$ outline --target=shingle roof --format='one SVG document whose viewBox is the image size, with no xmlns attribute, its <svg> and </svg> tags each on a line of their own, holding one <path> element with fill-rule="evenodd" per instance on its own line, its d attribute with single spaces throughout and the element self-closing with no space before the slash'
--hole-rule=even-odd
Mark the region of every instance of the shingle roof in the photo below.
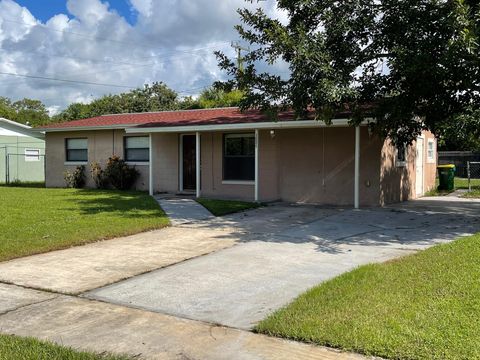
<svg viewBox="0 0 480 360">
<path fill-rule="evenodd" d="M 188 110 L 142 113 L 106 115 L 85 119 L 47 125 L 41 127 L 45 129 L 55 129 L 87 127 L 131 126 L 148 127 L 182 126 L 193 125 L 224 124 L 254 123 L 271 121 L 271 119 L 257 110 L 250 110 L 242 112 L 237 108 L 218 108 L 214 109 Z M 293 111 L 287 111 L 279 114 L 278 119 L 282 121 L 294 120 L 294 115 Z"/>
</svg>

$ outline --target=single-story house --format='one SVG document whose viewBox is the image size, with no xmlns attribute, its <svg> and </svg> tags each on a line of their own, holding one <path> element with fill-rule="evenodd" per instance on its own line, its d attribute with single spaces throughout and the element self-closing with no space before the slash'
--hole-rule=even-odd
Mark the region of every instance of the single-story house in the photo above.
<svg viewBox="0 0 480 360">
<path fill-rule="evenodd" d="M 39 129 L 46 132 L 46 187 L 64 187 L 63 173 L 80 165 L 88 165 L 94 162 L 104 163 L 111 155 L 119 155 L 141 172 L 137 185 L 138 189 L 147 190 L 151 193 L 190 193 L 200 197 L 223 198 L 265 202 L 278 200 L 321 204 L 365 206 L 379 205 L 411 199 L 421 196 L 435 185 L 436 167 L 436 140 L 430 132 L 424 132 L 412 146 L 397 149 L 390 142 L 370 133 L 367 124 L 356 127 L 349 126 L 347 118 L 338 117 L 329 125 L 312 119 L 294 120 L 293 112 L 282 112 L 274 122 L 256 110 L 242 112 L 237 108 L 210 109 L 110 115 L 50 125 Z M 89 179 L 86 186 L 94 187 L 93 180 Z"/>
<path fill-rule="evenodd" d="M 45 146 L 44 133 L 35 131 L 29 126 L 12 121 L 4 118 L 0 118 L 0 183 L 7 183 L 15 181 L 30 182 L 40 182 L 44 181 L 44 164 Z"/>
</svg>

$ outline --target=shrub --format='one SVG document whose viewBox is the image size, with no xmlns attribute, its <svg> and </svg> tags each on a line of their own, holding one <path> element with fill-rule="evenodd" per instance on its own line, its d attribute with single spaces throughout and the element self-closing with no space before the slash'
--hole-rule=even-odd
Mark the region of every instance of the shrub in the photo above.
<svg viewBox="0 0 480 360">
<path fill-rule="evenodd" d="M 108 179 L 106 175 L 104 170 L 101 167 L 99 163 L 96 162 L 91 164 L 91 173 L 92 177 L 97 189 L 104 189 L 108 188 Z"/>
<path fill-rule="evenodd" d="M 68 171 L 64 171 L 64 177 L 67 187 L 72 188 L 83 188 L 85 185 L 85 166 L 81 165 L 83 166 L 77 166 L 74 172 L 72 173 Z"/>
<path fill-rule="evenodd" d="M 127 190 L 131 189 L 140 175 L 138 171 L 133 167 L 128 166 L 125 161 L 121 159 L 117 156 L 112 156 L 114 157 L 109 158 L 104 172 L 109 184 L 114 188 L 120 190 Z"/>
</svg>

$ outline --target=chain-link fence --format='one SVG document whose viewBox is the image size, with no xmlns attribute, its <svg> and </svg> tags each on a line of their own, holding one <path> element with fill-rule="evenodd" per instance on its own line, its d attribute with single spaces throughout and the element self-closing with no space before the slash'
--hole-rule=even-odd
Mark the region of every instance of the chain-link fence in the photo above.
<svg viewBox="0 0 480 360">
<path fill-rule="evenodd" d="M 40 151 L 36 149 L 26 150 L 23 154 L 7 153 L 5 149 L 0 149 L 0 184 L 10 184 L 19 182 L 24 183 L 36 183 L 45 181 L 45 155 L 40 153 Z"/>
<path fill-rule="evenodd" d="M 480 162 L 467 162 L 467 169 L 468 189 L 469 191 L 478 190 L 480 190 Z"/>
</svg>

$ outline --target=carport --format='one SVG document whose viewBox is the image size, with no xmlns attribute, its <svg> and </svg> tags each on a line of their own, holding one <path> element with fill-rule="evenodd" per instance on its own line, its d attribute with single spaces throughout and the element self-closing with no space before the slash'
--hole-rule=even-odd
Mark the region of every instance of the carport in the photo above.
<svg viewBox="0 0 480 360">
<path fill-rule="evenodd" d="M 164 148 L 178 145 L 178 189 L 179 193 L 193 192 L 197 198 L 204 196 L 240 198 L 257 202 L 275 200 L 280 200 L 279 194 L 270 195 L 262 192 L 261 181 L 268 184 L 275 182 L 278 171 L 272 169 L 272 146 L 270 142 L 275 140 L 279 133 L 288 134 L 290 130 L 311 130 L 319 132 L 325 141 L 325 129 L 336 129 L 341 128 L 354 134 L 352 143 L 346 139 L 342 146 L 347 148 L 350 156 L 354 159 L 354 165 L 352 171 L 347 174 L 351 179 L 353 196 L 350 201 L 356 209 L 360 207 L 360 169 L 361 147 L 361 127 L 351 128 L 348 119 L 333 119 L 331 125 L 327 125 L 323 122 L 314 120 L 282 121 L 253 121 L 247 117 L 240 120 L 225 118 L 217 123 L 192 121 L 179 125 L 177 121 L 149 123 L 125 129 L 128 135 L 141 135 L 148 134 L 149 138 L 150 159 L 149 166 L 149 191 L 151 195 L 159 191 L 164 191 L 162 183 L 156 188 L 158 182 L 157 175 L 165 171 L 162 161 L 164 155 L 156 156 L 158 152 L 163 154 L 172 153 L 172 149 Z M 201 144 L 208 141 L 213 132 L 223 137 L 223 153 L 228 145 L 229 135 L 239 140 L 242 135 L 253 140 L 254 145 L 253 156 L 253 177 L 246 179 L 225 179 L 226 172 L 223 168 L 221 183 L 233 189 L 230 194 L 227 190 L 216 194 L 214 189 L 205 189 L 203 185 L 209 182 L 210 173 L 217 167 L 221 166 L 225 168 L 227 164 L 224 156 L 221 165 L 209 163 L 208 165 L 202 159 L 213 158 L 215 149 Z M 178 139 L 177 145 L 171 141 L 166 144 L 158 140 L 161 135 L 173 135 Z M 194 183 L 195 187 L 186 188 L 185 178 L 191 179 L 192 174 L 194 179 L 190 184 Z M 294 152 L 297 151 L 294 144 L 283 144 Z M 186 155 L 194 153 L 193 157 L 187 167 Z M 194 174 L 187 173 L 186 168 L 190 169 L 195 168 Z M 193 139 L 194 149 L 187 149 L 186 146 L 191 146 Z M 325 152 L 325 143 L 318 149 Z M 367 131 L 364 123 L 362 128 Z M 278 158 L 274 161 L 283 161 Z"/>
</svg>

